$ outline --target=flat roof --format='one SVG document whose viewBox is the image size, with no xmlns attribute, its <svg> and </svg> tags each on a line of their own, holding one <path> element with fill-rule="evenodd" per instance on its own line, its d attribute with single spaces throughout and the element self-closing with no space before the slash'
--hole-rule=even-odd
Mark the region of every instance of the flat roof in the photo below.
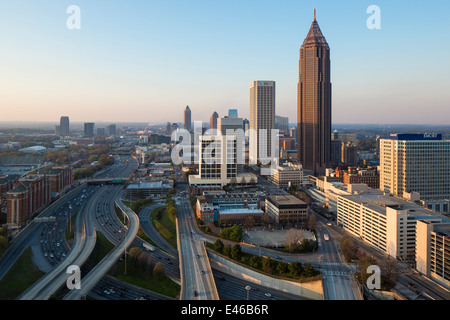
<svg viewBox="0 0 450 320">
<path fill-rule="evenodd" d="M 223 215 L 224 214 L 241 214 L 258 213 L 262 213 L 264 212 L 260 209 L 228 209 L 222 210 L 224 209 L 218 209 L 219 214 Z"/>
<path fill-rule="evenodd" d="M 434 232 L 439 233 L 446 235 L 450 235 L 450 224 L 435 224 L 433 230 Z"/>
<path fill-rule="evenodd" d="M 366 207 L 378 212 L 385 214 L 386 212 L 386 207 L 389 207 L 400 210 L 407 210 L 408 217 L 415 220 L 426 218 L 427 219 L 431 218 L 442 219 L 443 222 L 450 221 L 449 219 L 442 215 L 412 202 L 393 196 L 389 196 L 382 194 L 373 194 L 369 194 L 351 195 L 341 195 L 341 197 L 345 198 L 358 203 L 362 204 Z"/>
<path fill-rule="evenodd" d="M 166 188 L 170 188 L 172 187 L 168 184 L 163 184 L 162 181 L 155 181 L 151 182 L 144 182 L 136 183 L 128 185 L 127 189 L 147 189 Z"/>
<path fill-rule="evenodd" d="M 408 133 L 393 133 L 395 134 L 390 134 L 390 139 L 393 140 L 417 141 L 441 140 L 442 140 L 442 134 L 430 133 L 417 134 L 413 133 L 414 134 Z"/>
<path fill-rule="evenodd" d="M 306 203 L 300 199 L 292 195 L 274 195 L 266 197 L 268 198 L 270 202 L 280 205 L 284 206 L 287 205 L 306 205 Z"/>
</svg>

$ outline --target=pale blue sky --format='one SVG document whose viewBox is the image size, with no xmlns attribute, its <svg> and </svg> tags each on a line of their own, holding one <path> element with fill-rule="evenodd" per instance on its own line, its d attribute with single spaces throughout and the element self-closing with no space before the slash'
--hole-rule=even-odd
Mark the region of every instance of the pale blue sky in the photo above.
<svg viewBox="0 0 450 320">
<path fill-rule="evenodd" d="M 1 0 L 0 5 L 0 93 L 1 120 L 58 121 L 61 115 L 68 115 L 72 121 L 146 121 L 151 122 L 182 121 L 184 106 L 190 105 L 193 120 L 207 121 L 215 110 L 223 117 L 229 108 L 238 108 L 240 116 L 249 117 L 249 83 L 254 80 L 274 80 L 277 84 L 276 114 L 289 117 L 291 123 L 296 122 L 298 67 L 298 52 L 313 20 L 313 9 L 317 8 L 317 20 L 331 48 L 334 123 L 413 123 L 446 124 L 450 118 L 450 67 L 449 56 L 450 48 L 449 1 L 387 1 L 345 0 L 341 1 L 263 0 L 193 0 L 127 1 L 71 0 L 9 1 Z M 81 8 L 81 30 L 68 30 L 66 8 L 73 3 Z M 365 24 L 370 15 L 365 12 L 369 5 L 378 5 L 381 10 L 381 30 L 369 30 Z"/>
</svg>

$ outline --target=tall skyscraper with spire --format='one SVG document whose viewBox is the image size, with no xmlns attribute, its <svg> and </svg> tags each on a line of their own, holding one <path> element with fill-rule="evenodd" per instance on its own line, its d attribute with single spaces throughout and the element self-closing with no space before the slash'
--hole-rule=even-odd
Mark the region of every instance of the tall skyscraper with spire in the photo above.
<svg viewBox="0 0 450 320">
<path fill-rule="evenodd" d="M 297 132 L 298 136 L 297 149 L 297 160 L 300 161 L 304 169 L 312 170 L 314 174 L 324 174 L 326 168 L 330 166 L 331 156 L 330 152 L 331 146 L 331 92 L 330 69 L 330 48 L 317 23 L 315 9 L 314 11 L 314 19 L 307 35 L 300 49 L 299 56 L 298 107 L 297 105 L 298 117 L 298 125 Z"/>
<path fill-rule="evenodd" d="M 184 128 L 190 132 L 192 131 L 191 128 L 191 111 L 189 107 L 190 106 L 186 106 L 186 109 L 184 111 Z"/>
</svg>

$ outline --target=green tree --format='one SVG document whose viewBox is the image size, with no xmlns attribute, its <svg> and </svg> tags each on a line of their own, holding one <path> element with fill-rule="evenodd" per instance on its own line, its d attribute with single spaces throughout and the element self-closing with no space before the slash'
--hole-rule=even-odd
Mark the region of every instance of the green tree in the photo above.
<svg viewBox="0 0 450 320">
<path fill-rule="evenodd" d="M 222 253 L 224 248 L 224 246 L 223 242 L 219 239 L 217 239 L 214 245 L 215 252 L 216 251 L 220 253 Z"/>
<path fill-rule="evenodd" d="M 223 248 L 223 254 L 227 256 L 230 256 L 231 252 L 231 248 L 229 244 L 225 244 Z"/>
<path fill-rule="evenodd" d="M 256 269 L 261 269 L 262 265 L 262 261 L 261 257 L 254 255 L 249 260 L 249 266 Z"/>
<path fill-rule="evenodd" d="M 231 258 L 236 259 L 234 260 L 239 260 L 241 258 L 242 254 L 242 250 L 240 245 L 236 244 L 232 246 L 231 253 Z"/>
<path fill-rule="evenodd" d="M 142 253 L 142 249 L 137 247 L 134 247 L 129 250 L 128 254 L 131 260 L 132 262 L 133 260 L 135 267 L 137 264 L 138 258 L 141 254 Z"/>
<path fill-rule="evenodd" d="M 262 260 L 262 269 L 264 272 L 271 273 L 274 271 L 274 262 L 272 258 L 268 257 L 264 257 Z"/>
<path fill-rule="evenodd" d="M 278 275 L 283 276 L 287 274 L 289 270 L 288 268 L 289 264 L 283 261 L 279 261 L 277 264 L 276 269 L 276 271 Z"/>
<path fill-rule="evenodd" d="M 318 273 L 314 268 L 313 266 L 309 264 L 305 264 L 303 272 L 303 276 L 307 278 L 312 277 L 317 275 Z"/>
<path fill-rule="evenodd" d="M 301 263 L 294 261 L 289 264 L 288 269 L 289 274 L 293 277 L 300 277 L 303 272 L 303 266 Z"/>
<path fill-rule="evenodd" d="M 7 248 L 8 246 L 8 242 L 6 238 L 4 237 L 6 236 L 0 236 L 0 252 L 1 252 Z"/>
<path fill-rule="evenodd" d="M 240 242 L 242 240 L 243 236 L 243 232 L 241 227 L 239 226 L 233 226 L 231 227 L 225 228 L 220 231 L 219 236 L 227 239 Z"/>
<path fill-rule="evenodd" d="M 356 243 L 350 238 L 346 235 L 344 235 L 341 240 L 341 250 L 347 262 L 348 261 L 357 258 L 357 254 L 358 250 Z"/>
<path fill-rule="evenodd" d="M 153 270 L 153 273 L 156 277 L 160 279 L 165 275 L 165 271 L 164 264 L 160 262 L 157 262 Z"/>
</svg>

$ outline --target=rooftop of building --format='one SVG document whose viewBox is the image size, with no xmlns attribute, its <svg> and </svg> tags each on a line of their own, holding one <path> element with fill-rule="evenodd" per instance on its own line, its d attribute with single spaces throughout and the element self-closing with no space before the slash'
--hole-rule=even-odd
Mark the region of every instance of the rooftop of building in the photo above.
<svg viewBox="0 0 450 320">
<path fill-rule="evenodd" d="M 450 236 L 450 223 L 443 223 L 441 224 L 435 224 L 433 227 L 433 231 L 447 237 Z"/>
<path fill-rule="evenodd" d="M 163 181 L 144 181 L 146 182 L 141 182 L 129 184 L 126 189 L 148 189 L 167 188 L 171 188 L 171 186 Z"/>
<path fill-rule="evenodd" d="M 19 149 L 19 152 L 29 153 L 33 153 L 37 152 L 37 153 L 46 151 L 47 149 L 46 147 L 40 146 L 32 146 L 30 147 Z"/>
<path fill-rule="evenodd" d="M 225 209 L 219 208 L 218 210 L 220 214 L 220 215 L 235 214 L 260 214 L 264 213 L 264 211 L 260 209 L 247 208 L 243 208 Z"/>
<path fill-rule="evenodd" d="M 390 134 L 390 139 L 393 140 L 415 141 L 431 141 L 442 140 L 442 134 L 430 133 L 424 133 L 420 134 L 416 133 L 393 133 L 395 134 Z"/>
<path fill-rule="evenodd" d="M 0 157 L 0 166 L 13 166 L 17 165 L 24 166 L 30 166 L 39 165 L 43 164 L 45 160 L 44 156 L 25 155 L 23 156 L 4 156 Z"/>
<path fill-rule="evenodd" d="M 21 175 L 13 174 L 12 175 L 2 176 L 0 178 L 0 185 L 4 184 L 8 182 L 19 178 L 20 176 Z"/>
<path fill-rule="evenodd" d="M 385 214 L 387 206 L 388 207 L 399 210 L 407 210 L 408 218 L 414 220 L 435 218 L 440 219 L 445 222 L 450 220 L 444 216 L 434 211 L 428 209 L 417 204 L 395 196 L 383 194 L 380 190 L 371 189 L 371 192 L 367 192 L 357 195 L 342 195 L 341 197 L 348 199 L 357 203 L 363 204 L 366 207 L 380 213 Z"/>
<path fill-rule="evenodd" d="M 267 199 L 271 202 L 280 205 L 306 205 L 306 203 L 298 198 L 292 195 L 271 195 L 273 196 L 268 196 Z"/>
</svg>

